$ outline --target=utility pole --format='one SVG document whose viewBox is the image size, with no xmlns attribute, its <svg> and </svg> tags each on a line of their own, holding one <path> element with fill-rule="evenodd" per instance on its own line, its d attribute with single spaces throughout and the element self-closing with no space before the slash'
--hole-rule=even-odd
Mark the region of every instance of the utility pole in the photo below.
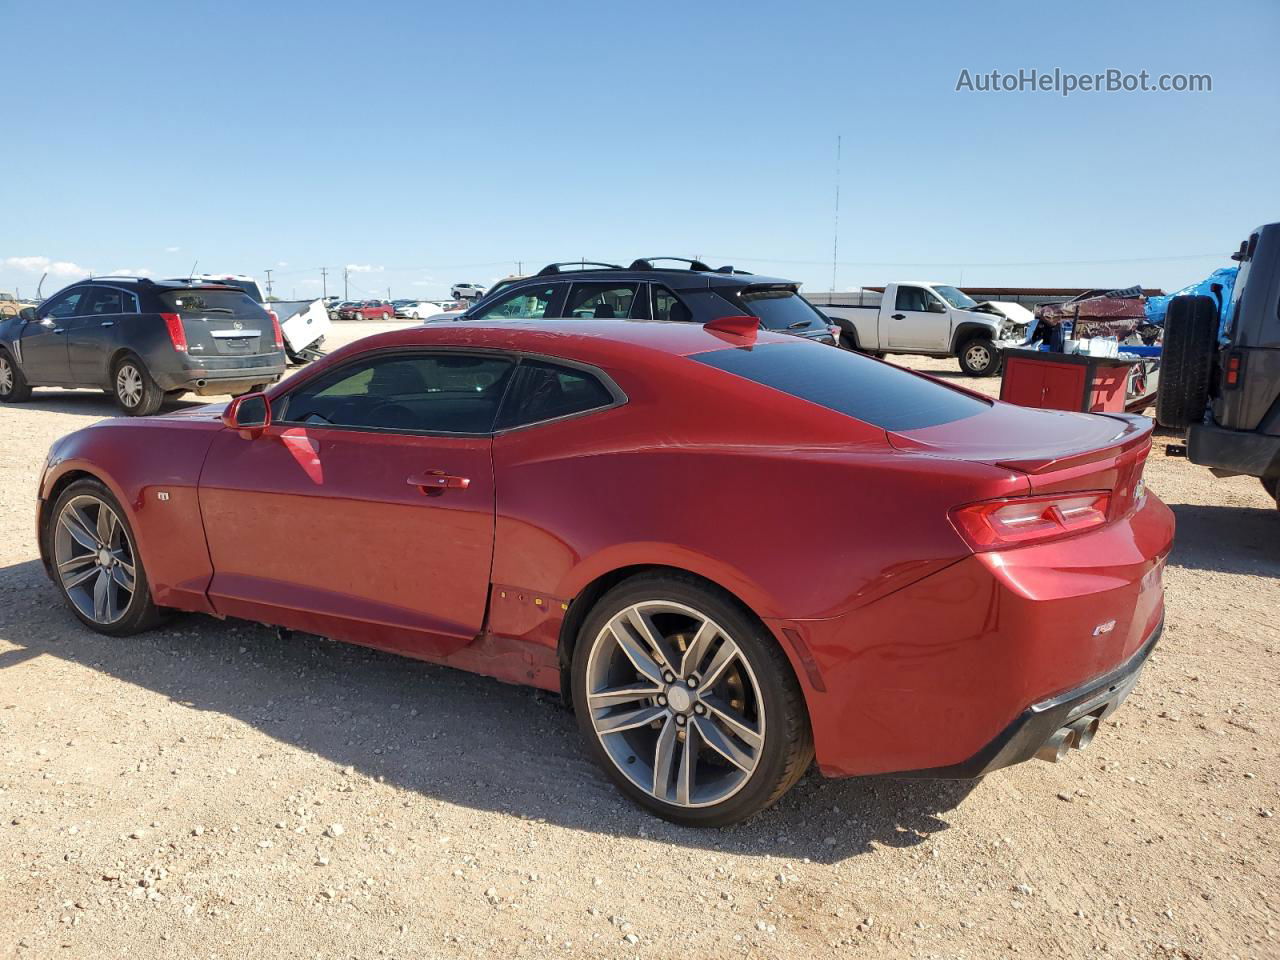
<svg viewBox="0 0 1280 960">
<path fill-rule="evenodd" d="M 343 271 L 344 291 L 344 302 L 349 300 L 348 282 L 349 280 L 349 270 L 345 266 Z"/>
<path fill-rule="evenodd" d="M 321 267 L 320 270 L 322 277 L 322 294 L 325 299 L 327 299 L 327 267 Z"/>
<path fill-rule="evenodd" d="M 392 298 L 391 297 L 391 290 L 390 286 L 388 286 L 387 291 L 387 299 L 389 302 Z"/>
<path fill-rule="evenodd" d="M 267 296 L 269 300 L 273 294 L 271 274 L 274 270 L 270 269 L 265 269 L 266 278 Z"/>
</svg>

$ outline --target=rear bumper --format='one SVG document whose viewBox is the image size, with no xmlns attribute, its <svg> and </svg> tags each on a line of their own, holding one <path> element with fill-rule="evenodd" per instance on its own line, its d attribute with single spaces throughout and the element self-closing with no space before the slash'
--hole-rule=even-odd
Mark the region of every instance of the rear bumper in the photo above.
<svg viewBox="0 0 1280 960">
<path fill-rule="evenodd" d="M 1172 511 L 1149 493 L 1141 505 L 1128 516 L 1097 531 L 1060 541 L 970 556 L 842 616 L 823 620 L 767 621 L 792 655 L 809 707 L 818 767 L 828 777 L 923 771 L 993 769 L 1035 754 L 1021 741 L 1002 754 L 1011 731 L 1027 728 L 1023 737 L 1032 742 L 1041 730 L 1027 719 L 1045 713 L 1053 723 L 1060 703 L 1073 707 L 1106 678 L 1128 666 L 1157 633 L 1164 614 L 1162 570 L 1173 540 Z"/>
<path fill-rule="evenodd" d="M 1116 710 L 1136 685 L 1147 660 L 1159 640 L 1163 627 L 1163 617 L 1144 644 L 1128 661 L 1109 673 L 1072 690 L 1029 706 L 1002 732 L 973 756 L 962 762 L 943 767 L 901 772 L 897 776 L 945 779 L 971 779 L 1033 758 L 1059 730 L 1084 717 L 1103 719 Z"/>
<path fill-rule="evenodd" d="M 286 355 L 282 352 L 243 357 L 211 357 L 201 362 L 185 362 L 179 370 L 151 370 L 152 376 L 164 391 L 184 390 L 201 395 L 217 395 L 243 391 L 254 385 L 272 383 L 279 379 L 286 371 Z"/>
<path fill-rule="evenodd" d="M 1280 436 L 1272 436 L 1252 431 L 1235 431 L 1209 423 L 1191 425 L 1187 432 L 1188 459 L 1199 465 L 1257 477 L 1280 477 Z"/>
</svg>

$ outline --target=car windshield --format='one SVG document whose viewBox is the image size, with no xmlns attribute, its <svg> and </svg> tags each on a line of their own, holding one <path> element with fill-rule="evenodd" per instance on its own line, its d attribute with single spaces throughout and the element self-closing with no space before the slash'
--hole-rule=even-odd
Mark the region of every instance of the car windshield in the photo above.
<svg viewBox="0 0 1280 960">
<path fill-rule="evenodd" d="M 752 314 L 759 318 L 765 327 L 774 330 L 796 330 L 809 328 L 816 324 L 826 325 L 820 314 L 791 288 L 749 288 L 741 294 L 741 299 Z"/>
<path fill-rule="evenodd" d="M 228 316 L 241 318 L 266 319 L 265 309 L 243 292 L 223 289 L 179 289 L 160 294 L 160 299 L 167 312 L 177 313 L 182 316 Z"/>
<path fill-rule="evenodd" d="M 768 343 L 748 348 L 728 348 L 692 355 L 690 359 L 890 431 L 911 430 L 940 425 L 979 414 L 988 408 L 987 402 L 926 378 L 853 352 L 803 341 Z"/>
<path fill-rule="evenodd" d="M 943 285 L 936 285 L 931 288 L 952 306 L 958 309 L 968 310 L 978 305 L 975 301 L 953 286 Z"/>
</svg>

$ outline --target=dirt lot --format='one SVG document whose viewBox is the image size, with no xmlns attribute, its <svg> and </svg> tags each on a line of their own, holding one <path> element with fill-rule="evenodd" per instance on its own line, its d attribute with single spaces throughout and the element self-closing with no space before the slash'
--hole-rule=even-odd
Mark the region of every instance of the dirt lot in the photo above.
<svg viewBox="0 0 1280 960">
<path fill-rule="evenodd" d="M 38 563 L 32 523 L 35 481 L 52 439 L 113 413 L 101 394 L 40 392 L 30 404 L 0 409 L 0 957 L 298 957 L 979 957 L 983 956 L 1280 957 L 1280 848 L 1277 752 L 1280 733 L 1280 516 L 1254 479 L 1213 480 L 1206 471 L 1155 449 L 1147 482 L 1176 512 L 1180 531 L 1167 574 L 1168 628 L 1137 691 L 1088 750 L 1059 765 L 1032 762 L 973 783 L 806 779 L 778 807 L 735 829 L 701 832 L 667 826 L 621 800 L 584 756 L 571 718 L 551 696 L 303 635 L 284 640 L 256 625 L 185 616 L 146 636 L 114 641 L 82 629 L 59 602 Z M 913 365 L 950 374 L 954 361 L 915 361 Z M 376 328 L 368 323 L 340 330 L 341 340 Z"/>
</svg>

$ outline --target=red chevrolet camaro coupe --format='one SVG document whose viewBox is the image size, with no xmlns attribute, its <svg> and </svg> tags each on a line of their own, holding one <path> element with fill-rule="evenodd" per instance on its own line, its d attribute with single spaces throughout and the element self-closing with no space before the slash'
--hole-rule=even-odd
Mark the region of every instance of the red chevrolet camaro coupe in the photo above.
<svg viewBox="0 0 1280 960">
<path fill-rule="evenodd" d="M 96 631 L 123 636 L 155 624 L 165 608 L 242 618 L 351 641 L 563 693 L 575 708 L 588 748 L 624 792 L 659 815 L 684 824 L 719 825 L 745 818 L 779 798 L 815 759 L 826 776 L 890 773 L 969 778 L 1036 756 L 1052 759 L 1086 743 L 1133 686 L 1163 624 L 1161 572 L 1173 538 L 1172 514 L 1142 483 L 1152 425 L 1141 417 L 1050 412 L 1010 406 L 858 354 L 754 329 L 757 321 L 728 318 L 708 324 L 582 321 L 447 324 L 360 339 L 263 393 L 162 417 L 100 422 L 54 444 L 39 488 L 38 525 L 43 562 L 76 617 Z"/>
</svg>

